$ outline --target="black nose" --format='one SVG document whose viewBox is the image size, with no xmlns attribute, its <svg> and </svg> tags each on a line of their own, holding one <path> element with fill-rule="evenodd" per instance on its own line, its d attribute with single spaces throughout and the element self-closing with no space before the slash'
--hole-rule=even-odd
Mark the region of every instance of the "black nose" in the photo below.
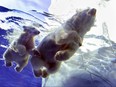
<svg viewBox="0 0 116 87">
<path fill-rule="evenodd" d="M 39 34 L 41 32 L 39 31 L 36 33 Z"/>
<path fill-rule="evenodd" d="M 93 8 L 87 13 L 93 16 L 97 15 L 96 14 L 96 10 L 97 9 Z"/>
<path fill-rule="evenodd" d="M 34 31 L 34 35 L 38 35 L 40 32 L 41 31 Z"/>
</svg>

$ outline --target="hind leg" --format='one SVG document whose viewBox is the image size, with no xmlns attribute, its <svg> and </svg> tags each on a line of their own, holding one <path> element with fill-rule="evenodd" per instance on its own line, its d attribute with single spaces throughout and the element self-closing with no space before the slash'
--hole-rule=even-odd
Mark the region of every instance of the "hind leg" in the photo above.
<svg viewBox="0 0 116 87">
<path fill-rule="evenodd" d="M 26 59 L 16 63 L 18 63 L 18 64 L 15 69 L 17 72 L 21 72 L 26 65 L 28 64 L 28 59 L 29 61 L 28 55 Z"/>
<path fill-rule="evenodd" d="M 35 70 L 34 68 L 33 72 L 35 76 L 35 77 L 39 77 L 42 76 L 42 70 L 40 69 Z"/>
<path fill-rule="evenodd" d="M 43 76 L 41 77 L 45 77 L 44 78 L 48 76 L 50 75 L 48 74 L 52 74 L 57 72 L 61 64 L 61 62 L 57 62 L 53 63 L 47 63 L 46 69 L 44 70 L 43 71 Z"/>
<path fill-rule="evenodd" d="M 42 77 L 45 78 L 49 76 L 49 72 L 48 74 L 47 69 L 43 69 L 42 72 Z"/>
<path fill-rule="evenodd" d="M 43 61 L 39 59 L 41 58 L 38 57 L 36 58 L 31 58 L 31 63 L 34 75 L 36 76 L 34 77 L 38 77 L 42 76 L 42 69 L 41 69 L 43 66 Z"/>
<path fill-rule="evenodd" d="M 7 49 L 3 55 L 4 61 L 6 66 L 8 67 L 12 66 L 12 57 L 11 50 L 8 49 L 8 51 Z"/>
</svg>

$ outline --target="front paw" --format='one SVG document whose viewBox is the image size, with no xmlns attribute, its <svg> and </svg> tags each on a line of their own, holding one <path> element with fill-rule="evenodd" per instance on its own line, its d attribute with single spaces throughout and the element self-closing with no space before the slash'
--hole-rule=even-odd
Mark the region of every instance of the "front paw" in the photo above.
<svg viewBox="0 0 116 87">
<path fill-rule="evenodd" d="M 63 51 L 58 51 L 55 56 L 55 59 L 59 61 L 61 61 L 65 60 L 66 56 L 66 53 Z"/>
<path fill-rule="evenodd" d="M 49 75 L 47 71 L 45 70 L 43 70 L 42 76 L 43 78 L 47 78 Z"/>
<path fill-rule="evenodd" d="M 6 62 L 6 67 L 8 67 L 12 66 L 12 63 L 10 62 Z"/>
<path fill-rule="evenodd" d="M 42 76 L 42 70 L 41 69 L 37 71 L 34 71 L 34 73 L 35 77 L 39 77 Z"/>
</svg>

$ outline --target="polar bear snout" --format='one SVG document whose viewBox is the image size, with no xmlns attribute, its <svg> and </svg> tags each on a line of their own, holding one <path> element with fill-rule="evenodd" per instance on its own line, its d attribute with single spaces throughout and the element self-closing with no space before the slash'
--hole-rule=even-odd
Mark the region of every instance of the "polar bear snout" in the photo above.
<svg viewBox="0 0 116 87">
<path fill-rule="evenodd" d="M 34 32 L 35 35 L 37 35 L 41 32 L 39 31 Z"/>
<path fill-rule="evenodd" d="M 29 34 L 34 36 L 39 34 L 41 32 L 35 28 L 31 26 L 23 26 L 24 32 L 29 33 Z"/>
<path fill-rule="evenodd" d="M 91 16 L 95 16 L 96 14 L 96 10 L 97 9 L 93 8 L 87 13 L 91 15 Z"/>
</svg>

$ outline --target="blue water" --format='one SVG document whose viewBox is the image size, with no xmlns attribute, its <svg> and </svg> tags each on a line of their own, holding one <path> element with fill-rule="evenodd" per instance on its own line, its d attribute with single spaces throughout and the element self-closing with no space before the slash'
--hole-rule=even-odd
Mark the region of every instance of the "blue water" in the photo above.
<svg viewBox="0 0 116 87">
<path fill-rule="evenodd" d="M 33 76 L 30 63 L 25 68 L 21 73 L 18 73 L 14 71 L 14 67 L 8 68 L 4 66 L 4 61 L 0 61 L 0 85 L 1 83 L 0 87 L 41 87 L 41 78 L 36 78 Z M 6 30 L 0 29 L 0 44 L 4 45 L 8 45 L 9 44 L 7 40 L 8 39 L 5 39 L 1 36 L 3 35 L 7 35 Z M 1 47 L 0 46 L 0 51 L 1 55 L 0 53 L 0 58 L 2 58 L 2 55 L 6 49 Z"/>
<path fill-rule="evenodd" d="M 52 75 L 50 75 L 48 79 L 36 78 L 35 78 L 33 74 L 31 65 L 29 60 L 28 65 L 19 73 L 15 71 L 14 66 L 15 68 L 15 64 L 11 67 L 5 67 L 3 58 L 3 54 L 12 41 L 14 39 L 19 35 L 20 35 L 22 30 L 20 28 L 24 25 L 29 23 L 40 27 L 40 35 L 38 36 L 43 36 L 46 35 L 46 32 L 48 25 L 45 21 L 45 17 L 47 18 L 51 17 L 51 19 L 55 20 L 51 25 L 55 25 L 56 20 L 59 24 L 60 23 L 56 16 L 52 17 L 53 15 L 45 13 L 45 12 L 49 12 L 48 9 L 49 8 L 51 4 L 51 0 L 0 0 L 0 87 L 42 87 L 43 84 L 46 87 L 62 87 L 70 87 L 70 85 L 73 85 L 73 87 L 77 87 L 77 84 L 79 87 L 83 87 L 79 85 L 84 85 L 84 87 L 94 87 L 98 87 L 98 85 L 100 85 L 99 87 L 116 87 L 116 41 L 112 41 L 109 37 L 109 35 L 113 35 L 112 33 L 110 34 L 107 30 L 112 31 L 112 29 L 113 23 L 109 23 L 111 16 L 106 17 L 107 14 L 113 13 L 114 10 L 110 12 L 109 11 L 108 9 L 106 10 L 106 7 L 113 7 L 109 5 L 111 1 L 112 0 L 99 0 L 99 3 L 97 8 L 97 18 L 95 27 L 85 36 L 83 45 L 73 57 L 72 59 L 63 63 L 62 66 L 58 72 Z M 64 11 L 65 7 L 66 6 L 62 2 L 58 4 L 59 3 L 57 2 L 61 0 L 54 0 L 57 1 L 52 10 L 57 10 L 55 11 L 61 10 L 61 14 L 65 13 L 67 11 Z M 78 6 L 73 0 L 69 2 L 73 8 L 73 6 L 75 4 Z M 40 42 L 39 41 L 38 37 L 35 41 L 36 45 Z M 113 61 L 114 63 L 110 62 L 110 58 L 111 60 L 113 57 L 115 61 Z M 89 2 L 90 1 L 83 1 L 88 3 L 84 3 L 88 5 L 89 5 Z M 59 8 L 63 5 L 63 9 Z M 83 3 L 82 2 L 82 7 L 84 7 Z M 105 14 L 104 10 L 107 11 Z M 103 3 L 103 7 L 102 9 L 102 5 Z M 107 21 L 105 20 L 110 19 Z M 92 0 L 90 0 L 91 3 Z M 58 19 L 60 19 L 59 16 Z M 107 2 L 109 3 L 104 3 Z"/>
<path fill-rule="evenodd" d="M 40 78 L 35 78 L 33 74 L 30 62 L 28 64 L 23 70 L 23 71 L 19 73 L 14 70 L 15 64 L 11 67 L 5 67 L 4 62 L 2 59 L 3 58 L 3 54 L 8 46 L 10 45 L 10 42 L 5 37 L 9 34 L 7 33 L 11 33 L 15 30 L 12 29 L 12 27 L 8 28 L 9 29 L 2 27 L 0 27 L 0 60 L 1 58 L 0 63 L 0 87 L 41 87 L 42 83 L 42 79 Z M 41 20 L 44 21 L 44 16 L 39 15 L 35 14 L 34 16 L 34 13 L 30 14 L 29 13 L 25 13 L 25 11 L 23 11 L 23 8 L 19 8 L 18 10 L 18 6 L 17 4 L 17 9 L 15 5 L 14 8 L 9 6 L 10 0 L 9 0 L 8 5 L 4 6 L 4 2 L 3 5 L 2 4 L 2 1 L 5 1 L 6 0 L 1 0 L 0 3 L 1 7 L 0 5 L 0 11 L 1 17 L 2 15 L 5 16 L 6 14 L 6 17 L 3 17 L 3 19 L 0 18 L 1 25 L 2 24 L 6 24 L 6 26 L 8 22 L 9 26 L 12 22 L 14 26 L 16 26 L 20 27 L 22 23 L 21 21 L 25 21 L 26 22 L 28 18 L 28 21 L 30 21 L 30 22 L 35 20 L 35 24 L 37 22 L 41 22 L 40 24 L 42 27 Z M 47 13 L 48 9 L 48 8 L 51 2 L 50 0 L 43 0 L 39 1 L 42 3 L 34 3 L 37 1 L 34 2 L 34 0 L 30 1 L 32 0 L 24 0 L 23 2 L 22 0 L 22 5 L 26 3 L 28 3 L 29 7 L 31 5 L 36 9 L 25 9 L 28 11 L 32 10 L 36 12 L 37 9 L 42 11 L 46 11 Z M 23 17 L 22 14 L 26 15 L 27 17 L 27 18 Z M 15 4 L 17 0 L 14 0 L 14 2 Z M 36 18 L 37 18 L 39 19 L 36 20 Z M 9 14 L 12 13 L 14 14 Z M 35 16 L 35 18 L 33 17 Z M 13 3 L 12 4 L 13 6 Z M 17 15 L 14 15 L 15 14 Z"/>
</svg>

